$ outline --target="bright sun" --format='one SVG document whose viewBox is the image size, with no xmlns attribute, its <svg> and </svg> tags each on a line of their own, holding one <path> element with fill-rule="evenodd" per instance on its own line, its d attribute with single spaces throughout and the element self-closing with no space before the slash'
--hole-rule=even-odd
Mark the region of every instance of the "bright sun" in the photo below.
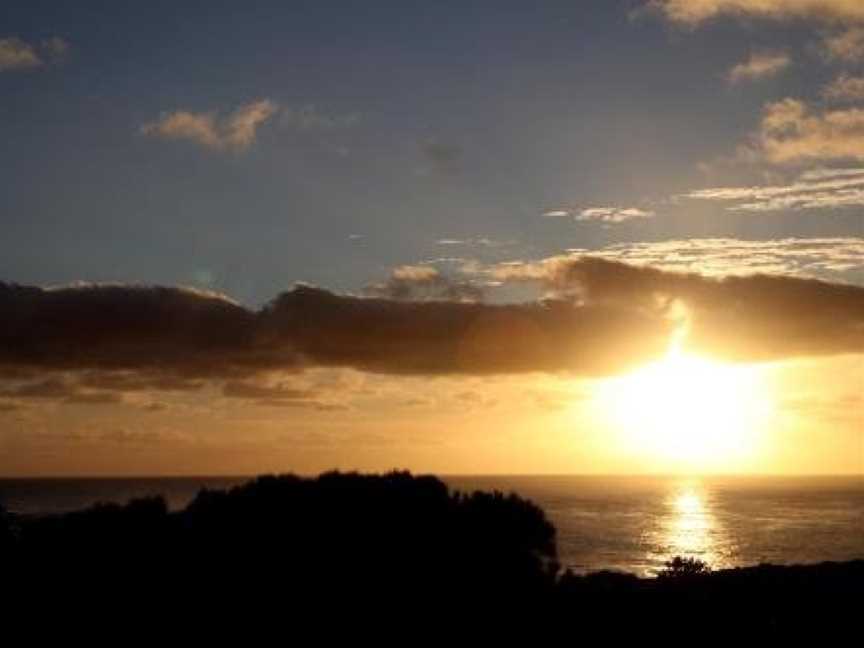
<svg viewBox="0 0 864 648">
<path fill-rule="evenodd" d="M 754 454 L 757 449 L 761 431 L 770 418 L 773 408 L 772 399 L 758 368 L 750 366 L 725 365 L 673 349 L 661 360 L 642 367 L 629 374 L 604 381 L 598 391 L 599 406 L 618 431 L 625 450 L 688 470 L 733 470 L 740 461 Z"/>
</svg>

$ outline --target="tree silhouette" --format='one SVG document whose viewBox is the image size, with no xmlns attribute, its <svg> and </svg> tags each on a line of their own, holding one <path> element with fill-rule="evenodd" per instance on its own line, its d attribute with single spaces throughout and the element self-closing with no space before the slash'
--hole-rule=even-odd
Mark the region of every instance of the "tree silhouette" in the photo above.
<svg viewBox="0 0 864 648">
<path fill-rule="evenodd" d="M 319 617 L 327 623 L 318 628 L 357 628 L 370 623 L 380 630 L 401 622 L 413 633 L 449 629 L 451 638 L 466 625 L 482 631 L 484 637 L 527 630 L 533 643 L 546 643 L 546 630 L 599 631 L 607 638 L 644 638 L 653 629 L 667 633 L 671 614 L 676 632 L 697 633 L 708 627 L 776 635 L 781 629 L 856 627 L 864 586 L 864 561 L 781 567 L 765 565 L 712 572 L 703 560 L 677 556 L 654 579 L 616 572 L 559 575 L 554 528 L 539 507 L 519 497 L 498 492 L 451 493 L 442 481 L 398 471 L 379 476 L 332 472 L 310 479 L 290 475 L 264 476 L 228 490 L 202 490 L 185 509 L 171 512 L 161 497 L 134 500 L 125 505 L 101 504 L 67 514 L 17 517 L 0 508 L 0 553 L 3 587 L 21 607 L 53 618 L 58 608 L 88 620 L 98 608 L 102 619 L 128 619 L 125 629 L 142 627 L 154 610 L 175 611 L 195 630 L 220 630 L 229 620 L 247 629 L 266 626 L 280 633 L 296 622 Z"/>
<path fill-rule="evenodd" d="M 658 578 L 671 579 L 690 578 L 705 575 L 711 572 L 710 566 L 704 561 L 691 557 L 686 557 L 676 556 L 671 561 L 666 561 L 664 570 L 658 573 Z"/>
<path fill-rule="evenodd" d="M 12 551 L 15 538 L 12 516 L 8 512 L 2 504 L 0 504 L 0 555 L 7 555 Z"/>
</svg>

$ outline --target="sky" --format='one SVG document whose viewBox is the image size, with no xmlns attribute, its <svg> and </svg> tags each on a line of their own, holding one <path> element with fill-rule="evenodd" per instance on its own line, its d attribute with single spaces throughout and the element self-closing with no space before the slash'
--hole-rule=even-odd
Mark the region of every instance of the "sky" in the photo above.
<svg viewBox="0 0 864 648">
<path fill-rule="evenodd" d="M 247 474 L 265 471 L 398 468 L 445 473 L 864 473 L 864 6 L 856 0 L 606 0 L 379 2 L 7 2 L 0 6 L 0 369 L 0 475 Z"/>
</svg>

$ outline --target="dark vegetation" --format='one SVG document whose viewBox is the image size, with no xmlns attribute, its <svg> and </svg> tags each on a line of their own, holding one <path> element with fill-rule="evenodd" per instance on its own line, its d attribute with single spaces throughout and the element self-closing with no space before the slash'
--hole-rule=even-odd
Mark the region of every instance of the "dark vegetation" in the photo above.
<svg viewBox="0 0 864 648">
<path fill-rule="evenodd" d="M 677 558 L 654 580 L 611 571 L 580 575 L 560 571 L 556 558 L 555 529 L 537 506 L 512 494 L 451 492 L 439 479 L 396 472 L 381 476 L 329 473 L 311 480 L 291 476 L 263 477 L 227 491 L 203 490 L 185 509 L 171 513 L 161 497 L 129 501 L 127 505 L 103 504 L 59 516 L 20 517 L 0 509 L 0 577 L 5 595 L 29 610 L 97 611 L 103 616 L 120 615 L 146 627 L 145 620 L 173 614 L 212 630 L 230 623 L 265 625 L 308 622 L 312 618 L 329 618 L 330 627 L 350 632 L 352 622 L 387 628 L 403 622 L 433 633 L 459 620 L 487 633 L 530 632 L 535 636 L 601 631 L 608 639 L 658 633 L 789 636 L 804 632 L 822 634 L 858 624 L 864 593 L 864 561 L 800 566 L 761 566 L 713 572 L 697 560 Z"/>
</svg>

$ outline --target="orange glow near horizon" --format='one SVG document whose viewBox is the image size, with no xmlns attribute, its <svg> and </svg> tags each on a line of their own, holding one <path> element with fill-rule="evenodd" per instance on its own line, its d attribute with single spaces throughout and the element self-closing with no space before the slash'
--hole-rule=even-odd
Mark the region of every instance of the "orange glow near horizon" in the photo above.
<svg viewBox="0 0 864 648">
<path fill-rule="evenodd" d="M 651 462 L 679 472 L 734 471 L 758 453 L 763 429 L 770 423 L 774 409 L 773 396 L 759 367 L 723 364 L 683 351 L 675 344 L 665 357 L 623 376 L 603 381 L 596 392 L 596 404 L 616 433 L 622 448 Z"/>
</svg>

